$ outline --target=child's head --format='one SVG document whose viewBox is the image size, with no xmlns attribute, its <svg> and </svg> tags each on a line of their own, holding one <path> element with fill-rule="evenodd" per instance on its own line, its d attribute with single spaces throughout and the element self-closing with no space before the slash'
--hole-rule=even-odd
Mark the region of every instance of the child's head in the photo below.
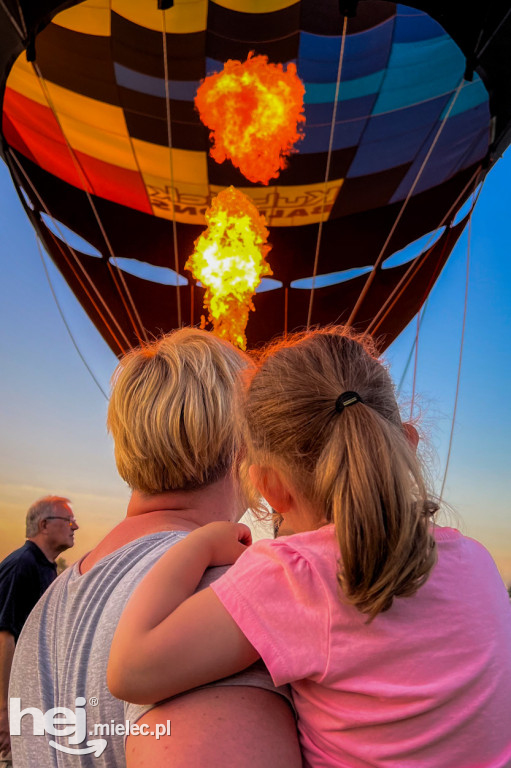
<svg viewBox="0 0 511 768">
<path fill-rule="evenodd" d="M 262 468 L 252 473 L 252 477 L 264 477 L 266 470 L 276 471 L 308 511 L 311 529 L 324 523 L 335 523 L 341 554 L 339 580 L 346 598 L 363 612 L 373 616 L 391 606 L 393 597 L 413 594 L 427 577 L 435 559 L 432 539 L 429 533 L 429 520 L 435 507 L 428 499 L 419 463 L 401 420 L 392 381 L 384 365 L 378 360 L 372 340 L 355 334 L 345 327 L 333 327 L 295 335 L 271 345 L 262 353 L 257 370 L 247 385 L 242 407 L 244 416 L 242 424 L 247 451 L 241 474 L 246 478 L 249 464 Z M 339 398 L 344 392 L 355 392 L 361 399 L 342 408 Z"/>
<path fill-rule="evenodd" d="M 204 331 L 186 327 L 129 352 L 120 362 L 113 376 L 107 423 L 115 444 L 115 457 L 119 473 L 132 489 L 149 494 L 178 490 L 193 490 L 219 480 L 231 467 L 236 450 L 233 410 L 234 389 L 239 372 L 247 366 L 248 358 L 230 344 Z"/>
</svg>

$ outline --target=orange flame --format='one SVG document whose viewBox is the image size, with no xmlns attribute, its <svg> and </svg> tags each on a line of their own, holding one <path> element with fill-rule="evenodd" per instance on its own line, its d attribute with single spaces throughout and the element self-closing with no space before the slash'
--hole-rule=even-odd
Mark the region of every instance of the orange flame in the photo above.
<svg viewBox="0 0 511 768">
<path fill-rule="evenodd" d="M 210 136 L 213 142 L 210 154 L 219 164 L 229 158 L 248 180 L 265 184 L 272 178 L 276 178 L 287 165 L 287 158 L 296 142 L 304 136 L 298 130 L 298 124 L 305 121 L 303 99 L 305 91 L 304 85 L 296 73 L 295 63 L 288 63 L 286 71 L 281 64 L 268 63 L 268 56 L 250 54 L 247 61 L 227 60 L 222 72 L 207 77 L 199 87 L 195 100 L 202 122 L 212 130 Z"/>
<path fill-rule="evenodd" d="M 195 242 L 195 249 L 185 266 L 205 288 L 204 306 L 209 312 L 208 320 L 213 323 L 213 331 L 242 349 L 246 348 L 245 330 L 248 320 L 249 311 L 254 309 L 252 298 L 263 276 L 273 274 L 265 258 L 271 246 L 267 244 L 268 231 L 265 220 L 253 204 L 243 193 L 231 186 L 218 194 L 205 215 L 208 226 Z M 202 328 L 206 322 L 203 316 Z"/>
</svg>

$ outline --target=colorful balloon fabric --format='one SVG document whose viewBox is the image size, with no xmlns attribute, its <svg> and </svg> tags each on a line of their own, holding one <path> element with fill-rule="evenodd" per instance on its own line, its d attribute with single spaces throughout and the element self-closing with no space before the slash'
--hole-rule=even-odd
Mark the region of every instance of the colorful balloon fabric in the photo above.
<svg viewBox="0 0 511 768">
<path fill-rule="evenodd" d="M 466 221 L 454 219 L 509 141 L 511 117 L 510 75 L 511 20 L 505 2 L 494 3 L 483 15 L 467 14 L 465 2 L 423 2 L 410 6 L 373 0 L 346 3 L 347 20 L 334 0 L 181 0 L 162 11 L 155 0 L 90 0 L 75 4 L 8 0 L 0 8 L 0 97 L 2 101 L 2 152 L 31 219 L 52 258 L 102 335 L 117 355 L 155 333 L 201 320 L 203 289 L 184 268 L 205 225 L 204 213 L 216 194 L 232 185 L 249 197 L 268 223 L 272 277 L 263 279 L 246 329 L 249 346 L 304 325 L 349 320 L 377 335 L 383 349 L 418 312 L 441 271 Z M 210 135 L 193 104 L 202 79 L 221 70 L 228 59 L 245 61 L 251 52 L 283 65 L 293 64 L 305 87 L 305 124 L 287 167 L 267 185 L 249 182 L 229 161 L 218 163 L 209 155 Z M 399 255 L 400 250 L 432 232 L 430 247 L 411 255 Z M 88 242 L 96 255 L 69 246 L 66 227 Z M 370 273 L 372 277 L 361 302 L 356 305 Z"/>
</svg>

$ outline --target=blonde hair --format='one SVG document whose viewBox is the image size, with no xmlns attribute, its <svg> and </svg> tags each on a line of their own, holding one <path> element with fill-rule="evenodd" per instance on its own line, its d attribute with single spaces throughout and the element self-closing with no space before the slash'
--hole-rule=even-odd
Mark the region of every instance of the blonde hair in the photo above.
<svg viewBox="0 0 511 768">
<path fill-rule="evenodd" d="M 26 519 L 26 538 L 30 538 L 36 536 L 39 532 L 39 523 L 48 517 L 58 513 L 64 508 L 71 504 L 69 498 L 49 495 L 38 500 L 31 505 L 27 512 Z"/>
<path fill-rule="evenodd" d="M 207 332 L 187 327 L 174 332 L 130 352 L 121 360 L 112 378 L 112 391 L 108 409 L 107 426 L 114 439 L 116 464 L 120 475 L 131 488 L 150 494 L 182 489 L 191 490 L 217 481 L 230 469 L 236 447 L 232 403 L 235 383 L 239 372 L 247 366 L 249 359 L 231 345 Z"/>
<path fill-rule="evenodd" d="M 413 595 L 426 580 L 435 561 L 434 542 L 429 529 L 431 516 L 437 507 L 429 500 L 420 466 L 414 451 L 406 437 L 389 373 L 377 357 L 373 341 L 341 326 L 293 335 L 268 347 L 261 355 L 258 369 L 247 382 L 241 405 L 243 416 L 241 427 L 247 449 L 239 470 L 246 487 L 249 463 L 276 467 L 317 514 L 314 524 L 334 523 L 340 550 L 338 580 L 346 600 L 371 618 L 391 607 L 394 597 Z M 363 400 L 336 413 L 336 400 L 344 391 L 356 391 Z"/>
</svg>

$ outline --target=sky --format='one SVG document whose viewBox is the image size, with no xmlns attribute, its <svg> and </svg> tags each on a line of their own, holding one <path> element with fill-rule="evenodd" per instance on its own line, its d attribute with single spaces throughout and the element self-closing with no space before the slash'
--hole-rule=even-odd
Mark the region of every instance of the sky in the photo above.
<svg viewBox="0 0 511 768">
<path fill-rule="evenodd" d="M 105 425 L 109 380 L 117 362 L 50 261 L 46 259 L 53 287 L 78 348 L 100 385 L 102 392 L 78 355 L 53 298 L 37 248 L 35 236 L 20 203 L 5 165 L 0 163 L 0 414 L 0 559 L 23 543 L 25 512 L 34 500 L 49 493 L 70 497 L 80 527 L 74 548 L 64 554 L 69 565 L 89 550 L 123 517 L 130 492 L 116 473 L 112 444 Z M 468 303 L 457 415 L 444 497 L 451 510 L 440 522 L 452 524 L 483 543 L 491 552 L 506 583 L 511 585 L 511 398 L 509 394 L 511 367 L 509 344 L 511 333 L 511 231 L 508 199 L 511 180 L 511 149 L 489 173 L 472 218 Z M 430 296 L 419 334 L 413 416 L 421 435 L 421 449 L 436 493 L 443 483 L 454 406 L 464 305 L 468 233 L 466 229 Z M 413 321 L 385 354 L 396 383 L 402 379 L 418 325 Z M 405 417 L 410 414 L 414 359 L 402 386 L 400 401 Z"/>
</svg>

